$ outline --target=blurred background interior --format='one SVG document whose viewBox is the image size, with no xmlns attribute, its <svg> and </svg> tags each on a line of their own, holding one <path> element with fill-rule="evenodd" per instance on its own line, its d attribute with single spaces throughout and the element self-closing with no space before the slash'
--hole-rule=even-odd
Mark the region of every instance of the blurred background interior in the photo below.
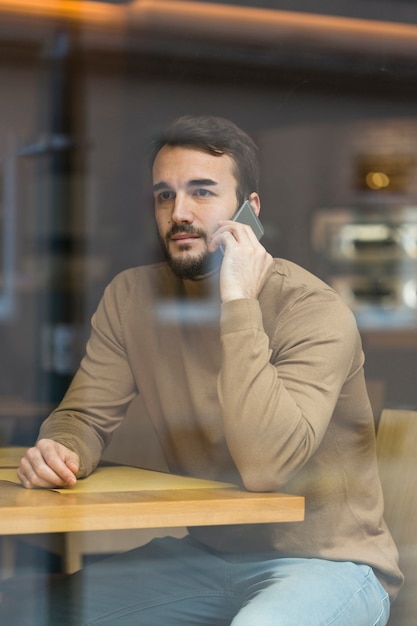
<svg viewBox="0 0 417 626">
<path fill-rule="evenodd" d="M 49 408 L 59 402 L 82 356 L 91 316 L 108 281 L 124 268 L 160 259 L 154 228 L 147 151 L 151 138 L 173 118 L 184 113 L 228 116 L 250 133 L 259 145 L 262 168 L 261 194 L 266 246 L 273 255 L 286 257 L 322 277 L 339 291 L 356 315 L 366 355 L 366 377 L 377 423 L 382 407 L 417 409 L 417 7 L 414 0 L 229 0 L 227 4 L 218 1 L 134 0 L 130 1 L 0 0 L 0 445 L 31 445 Z M 150 467 L 164 467 L 148 425 L 137 433 L 134 416 L 143 409 L 137 402 L 107 453 L 107 458 Z"/>
</svg>

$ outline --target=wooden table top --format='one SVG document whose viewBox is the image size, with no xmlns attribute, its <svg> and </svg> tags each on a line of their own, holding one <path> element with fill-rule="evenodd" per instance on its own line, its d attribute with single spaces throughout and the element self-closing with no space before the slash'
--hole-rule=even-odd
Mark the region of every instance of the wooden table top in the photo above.
<svg viewBox="0 0 417 626">
<path fill-rule="evenodd" d="M 75 488 L 63 490 L 25 489 L 19 484 L 15 469 L 3 467 L 0 471 L 0 535 L 11 535 L 40 533 L 151 528 L 300 521 L 304 520 L 304 497 L 282 493 L 253 493 L 230 484 L 185 477 L 143 469 L 117 466 L 100 467 L 89 477 L 78 482 Z M 3 450 L 3 458 L 8 459 Z"/>
<path fill-rule="evenodd" d="M 19 466 L 20 460 L 24 455 L 27 449 L 26 447 L 0 447 L 0 468 L 14 468 Z"/>
</svg>

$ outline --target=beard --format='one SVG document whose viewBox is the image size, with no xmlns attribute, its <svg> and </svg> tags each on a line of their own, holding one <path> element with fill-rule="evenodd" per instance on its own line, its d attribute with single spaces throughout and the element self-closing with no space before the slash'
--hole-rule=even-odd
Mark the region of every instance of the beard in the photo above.
<svg viewBox="0 0 417 626">
<path fill-rule="evenodd" d="M 196 280 L 208 274 L 221 263 L 217 260 L 218 256 L 218 252 L 212 253 L 208 252 L 208 236 L 206 232 L 200 229 L 196 229 L 192 226 L 187 224 L 182 225 L 174 224 L 166 236 L 165 241 L 160 237 L 166 259 L 173 272 L 182 279 Z M 184 233 L 198 235 L 204 240 L 205 246 L 205 250 L 198 256 L 191 256 L 185 253 L 192 247 L 187 244 L 178 247 L 183 251 L 182 255 L 175 257 L 169 253 L 169 240 L 171 236 L 180 233 Z"/>
</svg>

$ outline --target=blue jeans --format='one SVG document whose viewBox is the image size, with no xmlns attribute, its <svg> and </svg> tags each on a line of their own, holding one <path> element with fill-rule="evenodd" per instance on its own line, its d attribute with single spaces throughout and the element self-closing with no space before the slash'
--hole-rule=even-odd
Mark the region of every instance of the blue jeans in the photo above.
<svg viewBox="0 0 417 626">
<path fill-rule="evenodd" d="M 277 558 L 263 554 L 226 554 L 209 550 L 189 537 L 181 539 L 168 538 L 154 540 L 147 545 L 113 558 L 90 565 L 50 590 L 49 597 L 32 599 L 25 597 L 21 606 L 33 616 L 30 622 L 14 616 L 12 624 L 50 626 L 227 626 L 386 626 L 389 614 L 389 598 L 369 566 L 348 562 L 336 562 L 317 559 L 291 558 Z"/>
</svg>

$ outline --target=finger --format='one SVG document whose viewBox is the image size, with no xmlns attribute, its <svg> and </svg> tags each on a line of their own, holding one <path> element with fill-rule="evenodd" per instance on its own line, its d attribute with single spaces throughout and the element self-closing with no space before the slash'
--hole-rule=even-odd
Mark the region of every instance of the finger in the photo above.
<svg viewBox="0 0 417 626">
<path fill-rule="evenodd" d="M 47 465 L 63 478 L 72 479 L 73 475 L 77 473 L 79 469 L 79 457 L 75 452 L 56 442 L 47 440 L 41 440 L 38 443 L 40 449 L 44 460 Z"/>
<path fill-rule="evenodd" d="M 224 229 L 220 229 L 215 232 L 210 241 L 208 245 L 209 251 L 213 252 L 220 247 L 222 248 L 224 252 L 228 245 L 233 245 L 233 243 L 236 243 L 236 239 L 232 233 L 228 230 Z"/>
<path fill-rule="evenodd" d="M 244 246 L 247 252 L 252 249 L 256 249 L 261 245 L 253 230 L 250 225 L 236 223 L 232 221 L 220 222 L 222 225 L 213 235 L 209 245 L 209 251 L 213 252 L 220 247 L 224 254 L 227 248 L 231 249 L 233 247 L 238 246 Z"/>
<path fill-rule="evenodd" d="M 54 481 L 50 481 L 43 479 L 34 472 L 30 470 L 28 471 L 18 467 L 17 474 L 20 481 L 24 487 L 28 489 L 39 488 L 49 488 L 64 487 L 66 486 L 63 482 L 58 479 Z"/>
<path fill-rule="evenodd" d="M 19 479 L 22 484 L 26 489 L 45 488 L 50 488 L 63 487 L 66 485 L 47 481 L 42 479 L 31 471 L 27 472 L 27 473 L 20 468 L 16 472 Z"/>
<path fill-rule="evenodd" d="M 246 238 L 259 242 L 251 226 L 247 224 L 242 223 L 231 220 L 223 221 L 223 220 L 218 222 L 219 226 L 219 230 L 215 234 L 220 231 L 221 233 L 224 229 L 231 233 L 237 241 L 243 240 Z"/>
<path fill-rule="evenodd" d="M 20 479 L 25 486 L 28 484 L 33 487 L 39 487 L 70 486 L 76 483 L 76 479 L 74 474 L 59 457 L 55 452 L 54 456 L 50 451 L 46 456 L 49 458 L 45 459 L 38 447 L 29 450 L 21 462 L 18 475 Z"/>
</svg>

